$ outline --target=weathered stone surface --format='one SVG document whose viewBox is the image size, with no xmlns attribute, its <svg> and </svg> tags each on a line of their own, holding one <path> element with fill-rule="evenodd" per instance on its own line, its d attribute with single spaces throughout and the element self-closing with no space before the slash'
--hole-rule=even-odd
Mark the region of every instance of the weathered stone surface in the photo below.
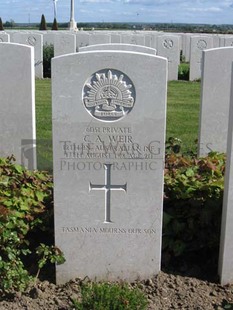
<svg viewBox="0 0 233 310">
<path fill-rule="evenodd" d="M 222 214 L 221 241 L 220 242 L 219 269 L 220 280 L 222 285 L 231 284 L 233 283 L 233 244 L 232 240 L 233 236 L 233 207 L 232 209 L 233 201 L 233 89 L 232 84 L 233 74 L 231 80 L 231 92 L 230 107 L 228 132 L 227 147 L 227 157 L 226 170 L 224 184 L 224 194 Z"/>
<path fill-rule="evenodd" d="M 204 50 L 213 48 L 213 39 L 212 37 L 204 36 L 193 36 L 192 38 L 191 36 L 190 47 L 190 73 L 189 80 L 192 81 L 201 78 L 202 66 L 202 53 Z"/>
<path fill-rule="evenodd" d="M 110 50 L 129 51 L 138 52 L 142 53 L 146 53 L 154 55 L 156 54 L 156 50 L 148 47 L 130 44 L 98 44 L 96 45 L 92 45 L 84 47 L 80 47 L 79 50 L 81 52 L 99 50 Z"/>
<path fill-rule="evenodd" d="M 66 263 L 57 267 L 57 282 L 62 283 L 77 277 L 104 280 L 134 280 L 138 278 L 150 278 L 160 271 L 162 218 L 164 145 L 165 137 L 167 59 L 146 54 L 117 51 L 95 51 L 79 53 L 63 57 L 54 58 L 52 63 L 53 81 L 53 131 L 55 222 L 56 245 L 65 253 Z"/>
<path fill-rule="evenodd" d="M 13 42 L 31 46 L 34 48 L 34 54 L 35 76 L 38 78 L 43 78 L 43 37 L 41 34 L 35 33 L 24 33 L 18 32 L 13 35 Z"/>
<path fill-rule="evenodd" d="M 199 156 L 205 156 L 211 151 L 226 152 L 227 145 L 228 120 L 230 99 L 231 77 L 231 66 L 233 59 L 233 48 L 229 47 L 224 47 L 222 48 L 211 49 L 203 52 L 203 61 L 202 84 L 201 101 L 199 127 L 199 135 L 198 152 Z"/>
<path fill-rule="evenodd" d="M 0 116 L 0 124 L 1 128 L 0 133 L 0 157 L 6 157 L 14 154 L 16 158 L 17 162 L 31 169 L 36 168 L 36 150 L 34 146 L 36 136 L 35 119 L 35 88 L 34 65 L 34 49 L 31 47 L 23 45 L 10 43 L 0 43 L 0 60 L 1 64 L 0 69 L 0 83 L 1 87 L 0 98 L 1 111 Z"/>
</svg>

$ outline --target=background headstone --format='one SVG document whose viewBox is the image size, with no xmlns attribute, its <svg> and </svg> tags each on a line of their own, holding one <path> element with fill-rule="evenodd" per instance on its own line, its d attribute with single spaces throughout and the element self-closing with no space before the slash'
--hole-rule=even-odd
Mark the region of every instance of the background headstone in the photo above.
<svg viewBox="0 0 233 310">
<path fill-rule="evenodd" d="M 227 142 L 228 120 L 230 99 L 231 77 L 231 66 L 233 59 L 233 48 L 229 47 L 224 47 L 222 48 L 211 49 L 203 52 L 203 63 L 201 101 L 199 127 L 199 133 L 198 152 L 199 156 L 205 156 L 211 151 L 226 152 L 227 146 Z"/>
<path fill-rule="evenodd" d="M 76 51 L 79 51 L 80 46 L 81 47 L 87 46 L 91 43 L 89 42 L 90 40 L 90 34 L 88 33 L 82 32 L 78 32 L 76 35 Z"/>
<path fill-rule="evenodd" d="M 184 35 L 183 38 L 183 54 L 185 62 L 190 62 L 190 48 L 191 34 L 188 34 L 188 33 Z"/>
<path fill-rule="evenodd" d="M 224 38 L 224 44 L 225 48 L 227 46 L 233 46 L 233 36 L 229 36 L 231 37 Z"/>
<path fill-rule="evenodd" d="M 89 44 L 92 45 L 108 43 L 111 43 L 111 38 L 110 34 L 104 34 L 94 33 L 90 35 L 89 40 Z"/>
<path fill-rule="evenodd" d="M 121 43 L 121 35 L 119 34 L 111 33 L 111 43 Z"/>
<path fill-rule="evenodd" d="M 82 47 L 78 50 L 81 52 L 97 50 L 113 50 L 130 51 L 144 53 L 146 53 L 154 55 L 156 54 L 156 50 L 148 47 L 130 44 L 99 44 L 95 45 L 91 45 L 86 47 Z"/>
<path fill-rule="evenodd" d="M 180 51 L 179 38 L 178 36 L 164 35 L 158 37 L 157 46 L 157 52 L 158 56 L 160 56 L 164 57 L 168 59 L 168 80 L 177 80 L 178 78 L 178 68 L 180 61 Z"/>
<path fill-rule="evenodd" d="M 191 37 L 190 46 L 190 71 L 189 80 L 191 81 L 196 80 L 201 78 L 201 72 L 202 56 L 202 52 L 207 49 L 211 49 L 213 46 L 213 39 L 212 37 L 202 36 L 193 36 L 195 37 Z"/>
<path fill-rule="evenodd" d="M 70 34 L 64 33 L 66 34 L 60 34 L 54 37 L 54 55 L 55 57 L 58 56 L 73 53 L 77 52 L 76 51 L 76 37 L 74 34 Z"/>
<path fill-rule="evenodd" d="M 2 43 L 0 46 L 0 60 L 1 64 L 0 69 L 0 83 L 1 87 L 0 98 L 1 107 L 0 120 L 0 124 L 1 128 L 0 133 L 0 157 L 5 157 L 10 156 L 13 154 L 16 158 L 17 163 L 21 164 L 31 169 L 36 169 L 36 150 L 34 146 L 36 137 L 35 116 L 35 88 L 34 65 L 34 49 L 31 47 L 23 45 L 10 43 Z"/>
<path fill-rule="evenodd" d="M 5 42 L 9 42 L 10 41 L 10 37 L 9 34 L 2 32 L 0 32 L 0 43 Z"/>
<path fill-rule="evenodd" d="M 121 43 L 128 44 L 140 45 L 144 46 L 145 44 L 145 37 L 144 35 L 134 34 L 133 33 L 128 35 L 124 34 L 121 37 Z"/>
<path fill-rule="evenodd" d="M 55 225 L 56 244 L 64 253 L 67 262 L 57 267 L 57 283 L 63 283 L 73 278 L 87 276 L 91 279 L 104 280 L 130 280 L 149 278 L 160 271 L 163 188 L 163 176 L 166 106 L 167 59 L 147 54 L 117 51 L 95 51 L 93 52 L 83 52 L 63 57 L 54 58 L 52 62 L 53 81 L 53 139 L 54 173 Z"/>
<path fill-rule="evenodd" d="M 42 32 L 43 36 L 43 44 L 46 45 L 54 45 L 54 40 L 56 35 L 57 35 L 56 31 L 54 34 L 54 30 L 53 32 L 50 32 L 46 33 Z"/>
<path fill-rule="evenodd" d="M 19 33 L 15 33 L 13 37 L 13 42 L 31 46 L 34 48 L 34 52 L 35 60 L 34 58 L 35 72 L 35 76 L 38 78 L 43 78 L 43 36 L 39 34 L 35 33 L 25 33 L 17 32 Z"/>
</svg>

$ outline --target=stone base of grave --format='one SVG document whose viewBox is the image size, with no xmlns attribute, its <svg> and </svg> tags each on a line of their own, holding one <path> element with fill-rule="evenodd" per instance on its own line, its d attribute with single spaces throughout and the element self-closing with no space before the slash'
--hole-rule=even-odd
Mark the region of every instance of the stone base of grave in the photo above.
<svg viewBox="0 0 233 310">
<path fill-rule="evenodd" d="M 70 21 L 69 25 L 69 29 L 72 30 L 78 30 L 77 27 L 77 23 L 74 21 Z"/>
</svg>

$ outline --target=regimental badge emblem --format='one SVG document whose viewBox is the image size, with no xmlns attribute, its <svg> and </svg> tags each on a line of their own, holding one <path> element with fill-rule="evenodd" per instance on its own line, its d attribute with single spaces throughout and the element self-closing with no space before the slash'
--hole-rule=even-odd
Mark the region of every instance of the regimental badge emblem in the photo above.
<svg viewBox="0 0 233 310">
<path fill-rule="evenodd" d="M 125 74 L 117 70 L 111 69 L 107 69 L 96 72 L 92 75 L 86 82 L 83 89 L 83 102 L 86 109 L 93 117 L 102 121 L 116 121 L 124 117 L 133 109 L 135 102 L 135 88 L 132 82 L 129 77 Z"/>
<path fill-rule="evenodd" d="M 198 49 L 203 50 L 207 48 L 207 42 L 206 41 L 201 39 L 201 40 L 198 41 L 197 44 Z"/>
</svg>

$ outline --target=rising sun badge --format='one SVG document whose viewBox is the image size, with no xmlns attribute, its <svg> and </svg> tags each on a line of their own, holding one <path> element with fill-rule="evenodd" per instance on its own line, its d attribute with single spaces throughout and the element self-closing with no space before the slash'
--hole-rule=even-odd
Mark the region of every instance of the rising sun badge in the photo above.
<svg viewBox="0 0 233 310">
<path fill-rule="evenodd" d="M 134 86 L 132 82 L 127 75 L 119 71 L 111 69 L 106 69 L 97 72 L 92 75 L 86 82 L 83 89 L 83 102 L 85 107 L 90 114 L 94 117 L 100 120 L 105 121 L 115 121 L 120 119 L 127 115 L 132 109 L 135 103 L 135 90 Z"/>
</svg>

